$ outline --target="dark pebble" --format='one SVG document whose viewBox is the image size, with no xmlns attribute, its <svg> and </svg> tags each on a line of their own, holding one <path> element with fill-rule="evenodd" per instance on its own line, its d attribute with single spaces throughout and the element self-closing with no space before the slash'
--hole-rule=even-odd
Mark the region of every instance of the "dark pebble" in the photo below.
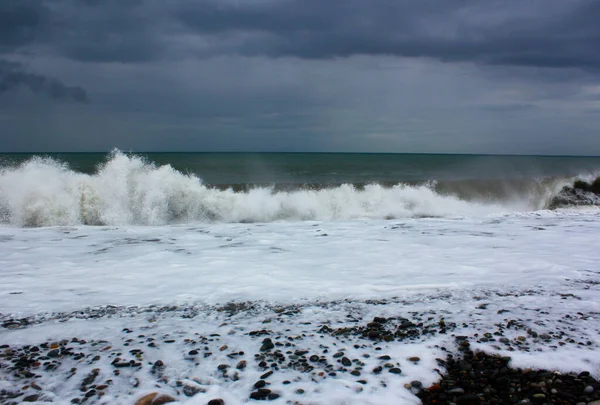
<svg viewBox="0 0 600 405">
<path fill-rule="evenodd" d="M 595 388 L 600 383 L 588 374 L 563 374 L 559 375 L 547 370 L 538 370 L 510 368 L 510 357 L 491 356 L 481 352 L 474 353 L 470 350 L 463 350 L 460 358 L 450 355 L 444 360 L 438 358 L 438 362 L 446 370 L 440 382 L 435 384 L 427 389 L 420 390 L 417 396 L 421 399 L 422 405 L 443 404 L 453 401 L 458 405 L 505 404 L 553 404 L 557 405 L 578 404 L 588 404 L 600 400 L 600 392 Z M 456 339 L 466 343 L 466 339 Z"/>
<path fill-rule="evenodd" d="M 481 401 L 479 397 L 475 395 L 469 394 L 459 396 L 456 401 L 456 405 L 480 405 Z"/>
<path fill-rule="evenodd" d="M 275 346 L 270 338 L 267 338 L 263 340 L 262 347 L 261 345 L 260 351 L 267 351 L 273 349 Z"/>
<path fill-rule="evenodd" d="M 422 383 L 419 381 L 413 381 L 410 383 L 412 387 L 416 388 L 420 388 L 422 387 Z"/>
</svg>

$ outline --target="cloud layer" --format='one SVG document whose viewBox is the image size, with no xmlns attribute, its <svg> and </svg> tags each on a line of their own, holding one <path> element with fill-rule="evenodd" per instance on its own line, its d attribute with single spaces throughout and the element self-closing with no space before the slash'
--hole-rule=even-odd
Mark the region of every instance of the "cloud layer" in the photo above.
<svg viewBox="0 0 600 405">
<path fill-rule="evenodd" d="M 82 103 L 87 102 L 87 96 L 86 92 L 83 88 L 76 86 L 68 86 L 59 81 L 59 80 L 28 72 L 22 64 L 8 61 L 0 59 L 0 96 L 4 93 L 23 87 L 27 88 L 33 92 L 46 94 L 56 100 L 71 100 Z"/>
<path fill-rule="evenodd" d="M 258 0 L 241 2 L 233 0 L 5 0 L 0 3 L 0 108 L 10 112 L 15 132 L 36 143 L 35 129 L 19 117 L 32 114 L 56 132 L 57 149 L 76 144 L 76 149 L 127 147 L 138 149 L 318 150 L 433 151 L 561 153 L 565 150 L 600 153 L 600 147 L 594 141 L 600 118 L 600 94 L 597 90 L 600 64 L 600 2 L 593 0 L 457 0 L 423 1 L 401 0 Z M 86 102 L 88 92 L 94 101 L 83 111 L 60 107 L 61 121 L 56 120 L 57 109 L 25 95 L 19 89 L 46 95 L 48 100 Z M 97 137 L 79 137 L 76 143 L 72 134 L 90 127 L 89 122 L 102 122 L 91 127 L 113 132 L 98 143 Z"/>
<path fill-rule="evenodd" d="M 581 0 L 570 2 L 559 0 L 457 0 L 435 1 L 389 0 L 333 0 L 325 2 L 318 0 L 262 0 L 247 2 L 224 0 L 175 0 L 167 2 L 157 0 L 107 1 L 85 0 L 5 0 L 0 7 L 0 46 L 15 48 L 33 44 L 43 45 L 53 52 L 81 61 L 146 61 L 180 57 L 203 57 L 222 54 L 261 55 L 273 57 L 289 56 L 318 59 L 359 55 L 393 55 L 405 57 L 428 57 L 446 61 L 471 61 L 479 63 L 523 66 L 600 68 L 600 60 L 596 45 L 600 42 L 600 3 L 594 0 Z"/>
</svg>

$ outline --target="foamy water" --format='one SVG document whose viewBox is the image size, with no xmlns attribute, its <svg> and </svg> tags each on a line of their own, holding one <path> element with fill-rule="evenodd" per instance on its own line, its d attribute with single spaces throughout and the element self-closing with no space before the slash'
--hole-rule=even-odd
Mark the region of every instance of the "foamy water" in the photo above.
<svg viewBox="0 0 600 405">
<path fill-rule="evenodd" d="M 451 193 L 441 194 L 435 191 L 435 183 L 416 185 L 401 184 L 391 187 L 374 184 L 362 188 L 346 185 L 316 190 L 302 189 L 287 192 L 261 187 L 242 192 L 207 187 L 199 177 L 178 172 L 168 165 L 158 166 L 139 157 L 115 152 L 109 160 L 92 175 L 75 172 L 62 163 L 48 158 L 34 158 L 18 166 L 0 170 L 0 219 L 9 225 L 31 227 L 65 225 L 158 225 L 207 222 L 253 222 L 367 219 L 468 216 L 507 212 L 523 212 L 543 209 L 563 186 L 573 182 L 568 179 L 555 181 L 518 193 L 509 194 L 501 200 L 479 199 L 462 199 Z"/>
<path fill-rule="evenodd" d="M 189 362 L 184 336 L 220 334 L 218 344 L 250 354 L 256 353 L 261 341 L 247 338 L 247 332 L 266 328 L 284 335 L 306 334 L 302 344 L 309 350 L 340 344 L 333 338 L 321 338 L 307 330 L 324 324 L 334 327 L 352 326 L 348 319 L 370 319 L 374 316 L 410 316 L 418 311 L 462 325 L 458 334 L 493 331 L 495 326 L 514 318 L 542 334 L 560 330 L 593 345 L 550 348 L 544 342 L 534 343 L 531 353 L 505 352 L 490 345 L 477 345 L 478 349 L 509 355 L 517 366 L 538 366 L 567 371 L 588 370 L 600 376 L 599 338 L 600 326 L 596 264 L 600 257 L 593 240 L 600 231 L 600 212 L 594 209 L 576 209 L 455 219 L 438 218 L 247 224 L 212 224 L 151 227 L 57 227 L 32 229 L 0 227 L 0 297 L 3 320 L 31 317 L 42 322 L 21 330 L 0 330 L 0 344 L 34 344 L 76 336 L 90 341 L 99 339 L 126 353 L 121 332 L 125 327 L 147 336 L 177 336 L 177 342 L 144 354 L 147 361 L 164 360 L 171 380 L 199 378 L 208 390 L 191 398 L 177 397 L 185 404 L 203 404 L 215 397 L 225 398 L 228 405 L 246 403 L 250 389 L 263 371 L 251 365 L 238 381 L 222 380 L 216 366 L 231 360 L 223 352 L 198 363 Z M 283 370 L 270 379 L 272 389 L 283 395 L 275 404 L 308 399 L 315 404 L 419 403 L 414 394 L 403 385 L 417 379 L 427 386 L 438 379 L 436 357 L 444 357 L 439 347 L 453 347 L 454 339 L 449 333 L 406 343 L 378 343 L 382 350 L 400 361 L 403 373 L 398 377 L 383 376 L 384 388 L 375 377 L 364 373 L 368 390 L 346 375 L 316 382 L 293 370 Z M 156 389 L 155 378 L 145 370 L 130 375 L 141 383 L 134 389 L 125 377 L 117 380 L 102 403 L 131 404 L 131 399 Z M 80 395 L 77 381 L 71 382 L 51 376 L 38 379 L 56 403 L 69 403 L 68 398 Z M 266 307 L 231 317 L 209 308 L 231 302 L 262 302 Z M 64 365 L 64 373 L 76 365 L 84 374 L 96 366 L 106 378 L 113 378 L 110 358 L 104 363 Z M 300 311 L 282 323 L 277 320 L 271 306 L 300 304 Z M 80 319 L 85 308 L 108 308 L 122 308 L 112 315 L 94 319 Z M 303 397 L 281 385 L 286 378 L 307 392 Z M 360 358 L 374 347 L 354 350 L 350 345 L 348 354 Z M 160 312 L 158 307 L 180 305 L 184 312 Z M 176 396 L 177 387 L 167 384 L 158 390 Z M 403 359 L 418 355 L 422 360 L 417 366 Z M 376 356 L 366 361 L 367 369 L 376 366 Z M 578 313 L 585 314 L 585 322 L 568 317 Z M 189 319 L 180 316 L 190 310 L 198 315 Z M 520 332 L 506 332 L 511 340 Z M 376 305 L 379 300 L 388 300 L 386 305 Z"/>
<path fill-rule="evenodd" d="M 512 356 L 515 366 L 549 368 L 564 371 L 589 371 L 600 377 L 600 312 L 597 265 L 600 255 L 594 240 L 600 231 L 600 210 L 596 207 L 541 210 L 565 180 L 499 201 L 471 200 L 437 193 L 432 185 L 384 187 L 375 184 L 362 189 L 347 185 L 328 189 L 279 192 L 266 188 L 237 192 L 206 187 L 199 178 L 145 162 L 137 157 L 117 153 L 92 175 L 77 173 L 53 160 L 35 159 L 0 172 L 0 209 L 4 224 L 0 226 L 0 321 L 26 319 L 33 324 L 18 330 L 0 329 L 0 344 L 33 345 L 75 337 L 104 343 L 96 349 L 103 359 L 97 362 L 67 362 L 53 374 L 45 374 L 36 380 L 53 403 L 66 404 L 80 393 L 80 379 L 96 367 L 102 378 L 114 380 L 106 396 L 96 403 L 130 405 L 136 397 L 158 389 L 192 405 L 220 396 L 229 405 L 246 404 L 253 385 L 264 371 L 251 362 L 238 380 L 224 379 L 217 366 L 229 362 L 228 351 L 243 351 L 250 357 L 259 350 L 261 340 L 248 337 L 248 331 L 268 328 L 275 335 L 304 335 L 301 346 L 312 352 L 344 343 L 314 332 L 319 326 L 350 327 L 375 316 L 411 318 L 417 312 L 436 323 L 441 318 L 458 326 L 456 334 L 483 334 L 512 319 L 541 334 L 558 331 L 587 345 L 552 345 L 529 338 L 530 352 L 510 352 L 495 344 L 476 344 L 473 348 Z M 269 378 L 270 388 L 283 395 L 272 404 L 302 403 L 336 405 L 355 405 L 388 403 L 415 404 L 419 401 L 404 385 L 414 380 L 431 385 L 439 376 L 436 358 L 446 355 L 439 347 L 455 347 L 453 334 L 438 335 L 407 342 L 380 342 L 359 348 L 345 343 L 348 356 L 363 359 L 367 371 L 377 365 L 377 352 L 391 355 L 403 370 L 401 376 L 362 374 L 365 386 L 347 373 L 323 380 L 285 368 Z M 114 368 L 101 346 L 126 354 L 131 349 L 124 328 L 136 331 L 131 336 L 174 336 L 176 342 L 144 351 L 145 362 L 165 361 L 168 382 L 158 384 L 148 367 L 114 376 Z M 213 357 L 191 362 L 184 338 L 218 334 Z M 201 380 L 206 391 L 189 398 L 181 394 L 175 380 Z M 229 303 L 253 302 L 257 308 L 231 316 L 215 309 Z M 0 390 L 22 383 L 4 368 L 0 368 Z M 296 311 L 283 322 L 273 308 L 293 305 Z M 514 340 L 523 332 L 507 330 L 505 336 Z M 410 355 L 422 358 L 418 365 L 405 361 Z M 69 378 L 71 367 L 79 367 L 77 378 Z M 283 380 L 293 380 L 294 390 L 284 387 Z"/>
</svg>

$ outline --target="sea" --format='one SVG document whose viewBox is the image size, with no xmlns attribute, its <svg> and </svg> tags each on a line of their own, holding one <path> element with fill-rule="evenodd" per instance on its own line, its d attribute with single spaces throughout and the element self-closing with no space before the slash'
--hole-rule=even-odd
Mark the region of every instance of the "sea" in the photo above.
<svg viewBox="0 0 600 405">
<path fill-rule="evenodd" d="M 536 211 L 547 208 L 550 201 L 565 185 L 571 185 L 576 178 L 593 179 L 600 171 L 600 157 L 373 154 L 283 153 L 159 153 L 131 154 L 115 151 L 111 153 L 20 154 L 0 155 L 0 222 L 25 227 L 63 225 L 161 225 L 191 223 L 299 221 L 312 220 L 386 219 L 408 217 L 442 217 L 480 213 Z"/>
<path fill-rule="evenodd" d="M 566 372 L 587 371 L 600 378 L 600 249 L 596 248 L 600 227 L 600 207 L 596 200 L 558 199 L 579 180 L 591 183 L 600 175 L 600 157 L 466 155 L 249 153 L 111 153 L 2 154 L 0 160 L 0 348 L 24 354 L 33 348 L 75 347 L 76 355 L 54 357 L 27 377 L 14 372 L 6 354 L 0 358 L 0 399 L 24 392 L 55 403 L 133 404 L 135 399 L 152 392 L 168 395 L 185 404 L 202 404 L 219 397 L 228 405 L 249 403 L 257 381 L 264 381 L 273 404 L 419 404 L 418 388 L 433 385 L 444 371 L 439 359 L 450 353 L 460 354 L 458 339 L 470 339 L 472 349 L 510 357 L 513 367 L 540 368 Z M 387 341 L 362 333 L 374 318 L 389 320 L 381 327 L 397 334 Z M 90 389 L 84 381 L 92 374 L 102 389 Z M 266 337 L 277 345 L 263 351 Z M 339 362 L 348 358 L 351 368 Z"/>
</svg>

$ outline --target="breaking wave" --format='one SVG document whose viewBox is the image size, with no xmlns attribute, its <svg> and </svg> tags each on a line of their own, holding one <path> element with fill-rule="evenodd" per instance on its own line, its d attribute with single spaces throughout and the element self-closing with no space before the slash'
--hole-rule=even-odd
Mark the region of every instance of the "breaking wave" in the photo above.
<svg viewBox="0 0 600 405">
<path fill-rule="evenodd" d="M 548 208 L 564 187 L 573 184 L 573 179 L 534 180 L 517 190 L 504 190 L 499 196 L 480 188 L 463 184 L 441 185 L 434 182 L 419 184 L 399 184 L 391 186 L 372 184 L 361 186 L 346 184 L 333 187 L 313 188 L 308 187 L 285 191 L 270 187 L 256 187 L 240 191 L 209 186 L 196 176 L 179 172 L 168 165 L 159 166 L 138 156 L 113 152 L 107 162 L 91 175 L 73 171 L 66 165 L 50 158 L 35 157 L 17 166 L 0 169 L 0 222 L 14 226 L 31 227 L 86 224 L 91 225 L 158 225 L 206 222 L 264 222 L 279 221 L 371 219 L 486 215 L 499 212 L 530 211 Z"/>
</svg>

